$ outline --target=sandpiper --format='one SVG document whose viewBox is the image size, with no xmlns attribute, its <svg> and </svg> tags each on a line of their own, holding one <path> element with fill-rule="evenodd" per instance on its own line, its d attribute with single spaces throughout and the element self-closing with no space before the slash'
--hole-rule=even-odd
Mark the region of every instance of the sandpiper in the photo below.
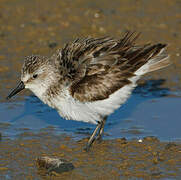
<svg viewBox="0 0 181 180">
<path fill-rule="evenodd" d="M 126 101 L 137 84 L 137 80 L 146 73 L 154 71 L 167 66 L 170 64 L 167 53 L 165 51 L 166 44 L 156 44 L 136 45 L 135 42 L 139 35 L 131 32 L 126 32 L 123 38 L 117 39 L 109 37 L 97 38 L 79 38 L 72 42 L 67 44 L 50 57 L 46 57 L 38 55 L 33 55 L 25 57 L 21 73 L 21 79 L 17 87 L 11 92 L 7 98 L 7 100 L 25 88 L 29 89 L 46 104 L 53 108 L 55 108 L 62 117 L 68 120 L 84 121 L 85 122 L 97 124 L 97 126 L 90 137 L 86 146 L 86 150 L 88 150 L 96 139 L 100 139 L 103 133 L 104 125 L 107 117 L 123 104 Z"/>
</svg>

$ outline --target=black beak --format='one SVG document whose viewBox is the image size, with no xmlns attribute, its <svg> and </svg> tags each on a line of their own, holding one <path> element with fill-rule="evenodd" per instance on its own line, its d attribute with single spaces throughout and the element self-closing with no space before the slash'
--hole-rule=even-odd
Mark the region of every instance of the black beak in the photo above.
<svg viewBox="0 0 181 180">
<path fill-rule="evenodd" d="M 19 92 L 25 88 L 24 83 L 21 81 L 20 81 L 16 88 L 13 90 L 12 91 L 7 97 L 6 99 L 10 99 L 11 97 L 15 95 Z"/>
</svg>

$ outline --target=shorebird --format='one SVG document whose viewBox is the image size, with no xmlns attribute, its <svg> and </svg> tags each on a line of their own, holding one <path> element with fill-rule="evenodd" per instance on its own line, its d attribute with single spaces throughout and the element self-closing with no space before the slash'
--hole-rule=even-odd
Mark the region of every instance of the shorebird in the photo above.
<svg viewBox="0 0 181 180">
<path fill-rule="evenodd" d="M 136 45 L 135 42 L 139 35 L 128 31 L 122 38 L 116 39 L 111 37 L 95 38 L 79 38 L 72 42 L 66 44 L 65 46 L 50 57 L 46 57 L 38 55 L 33 55 L 25 57 L 23 66 L 21 72 L 21 79 L 17 87 L 11 92 L 7 98 L 7 100 L 25 88 L 29 89 L 46 104 L 53 108 L 55 108 L 62 117 L 68 120 L 74 120 L 97 124 L 95 129 L 88 141 L 86 147 L 88 151 L 94 141 L 100 139 L 103 133 L 106 118 L 118 108 L 126 101 L 137 84 L 137 80 L 144 74 L 160 69 L 169 65 L 170 63 L 168 56 L 165 50 L 166 44 L 154 44 Z"/>
</svg>

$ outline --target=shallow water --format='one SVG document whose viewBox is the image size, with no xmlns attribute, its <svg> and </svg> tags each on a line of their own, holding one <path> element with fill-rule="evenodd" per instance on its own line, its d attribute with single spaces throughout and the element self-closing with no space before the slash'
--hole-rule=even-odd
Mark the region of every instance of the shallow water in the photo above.
<svg viewBox="0 0 181 180">
<path fill-rule="evenodd" d="M 181 123 L 179 113 L 180 115 L 181 100 L 178 92 L 172 92 L 167 88 L 161 88 L 160 85 L 165 81 L 161 80 L 149 81 L 137 87 L 128 101 L 120 108 L 108 118 L 105 128 L 105 139 L 111 139 L 123 137 L 130 138 L 142 138 L 146 136 L 156 136 L 160 139 L 166 141 L 181 140 L 181 133 L 180 129 Z M 0 104 L 0 131 L 5 136 L 13 138 L 25 132 L 38 132 L 42 130 L 45 130 L 53 132 L 57 134 L 65 133 L 77 139 L 81 139 L 83 137 L 87 137 L 94 130 L 95 126 L 92 124 L 62 119 L 55 110 L 42 103 L 37 97 L 31 95 L 25 97 L 25 100 L 10 102 L 5 102 Z"/>
</svg>

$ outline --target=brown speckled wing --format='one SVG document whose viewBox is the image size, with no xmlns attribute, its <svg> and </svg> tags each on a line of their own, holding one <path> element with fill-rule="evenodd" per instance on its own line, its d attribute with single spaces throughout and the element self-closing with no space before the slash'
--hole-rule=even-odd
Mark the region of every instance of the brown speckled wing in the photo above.
<svg viewBox="0 0 181 180">
<path fill-rule="evenodd" d="M 138 34 L 134 35 L 134 33 L 127 32 L 122 39 L 114 39 L 109 37 L 101 38 L 95 38 L 77 39 L 72 43 L 67 44 L 61 51 L 61 56 L 58 62 L 60 67 L 60 71 L 64 78 L 69 78 L 71 83 L 70 90 L 71 95 L 76 99 L 83 102 L 87 102 L 99 100 L 102 100 L 109 97 L 109 95 L 113 93 L 117 90 L 126 85 L 130 83 L 129 78 L 134 76 L 134 72 L 147 62 L 151 58 L 157 55 L 166 45 L 162 44 L 139 46 L 134 45 L 135 41 L 139 35 Z"/>
<path fill-rule="evenodd" d="M 131 82 L 127 79 L 132 76 L 133 76 L 133 74 L 126 71 L 122 71 L 122 72 L 116 67 L 111 67 L 113 68 L 108 68 L 108 69 L 104 71 L 100 71 L 96 70 L 96 73 L 95 73 L 91 75 L 87 75 L 77 83 L 75 83 L 71 86 L 70 91 L 73 97 L 78 100 L 83 102 L 87 102 L 99 100 L 102 100 L 109 97 L 109 95 L 125 85 L 130 83 Z M 97 68 L 99 67 L 98 65 Z"/>
</svg>

